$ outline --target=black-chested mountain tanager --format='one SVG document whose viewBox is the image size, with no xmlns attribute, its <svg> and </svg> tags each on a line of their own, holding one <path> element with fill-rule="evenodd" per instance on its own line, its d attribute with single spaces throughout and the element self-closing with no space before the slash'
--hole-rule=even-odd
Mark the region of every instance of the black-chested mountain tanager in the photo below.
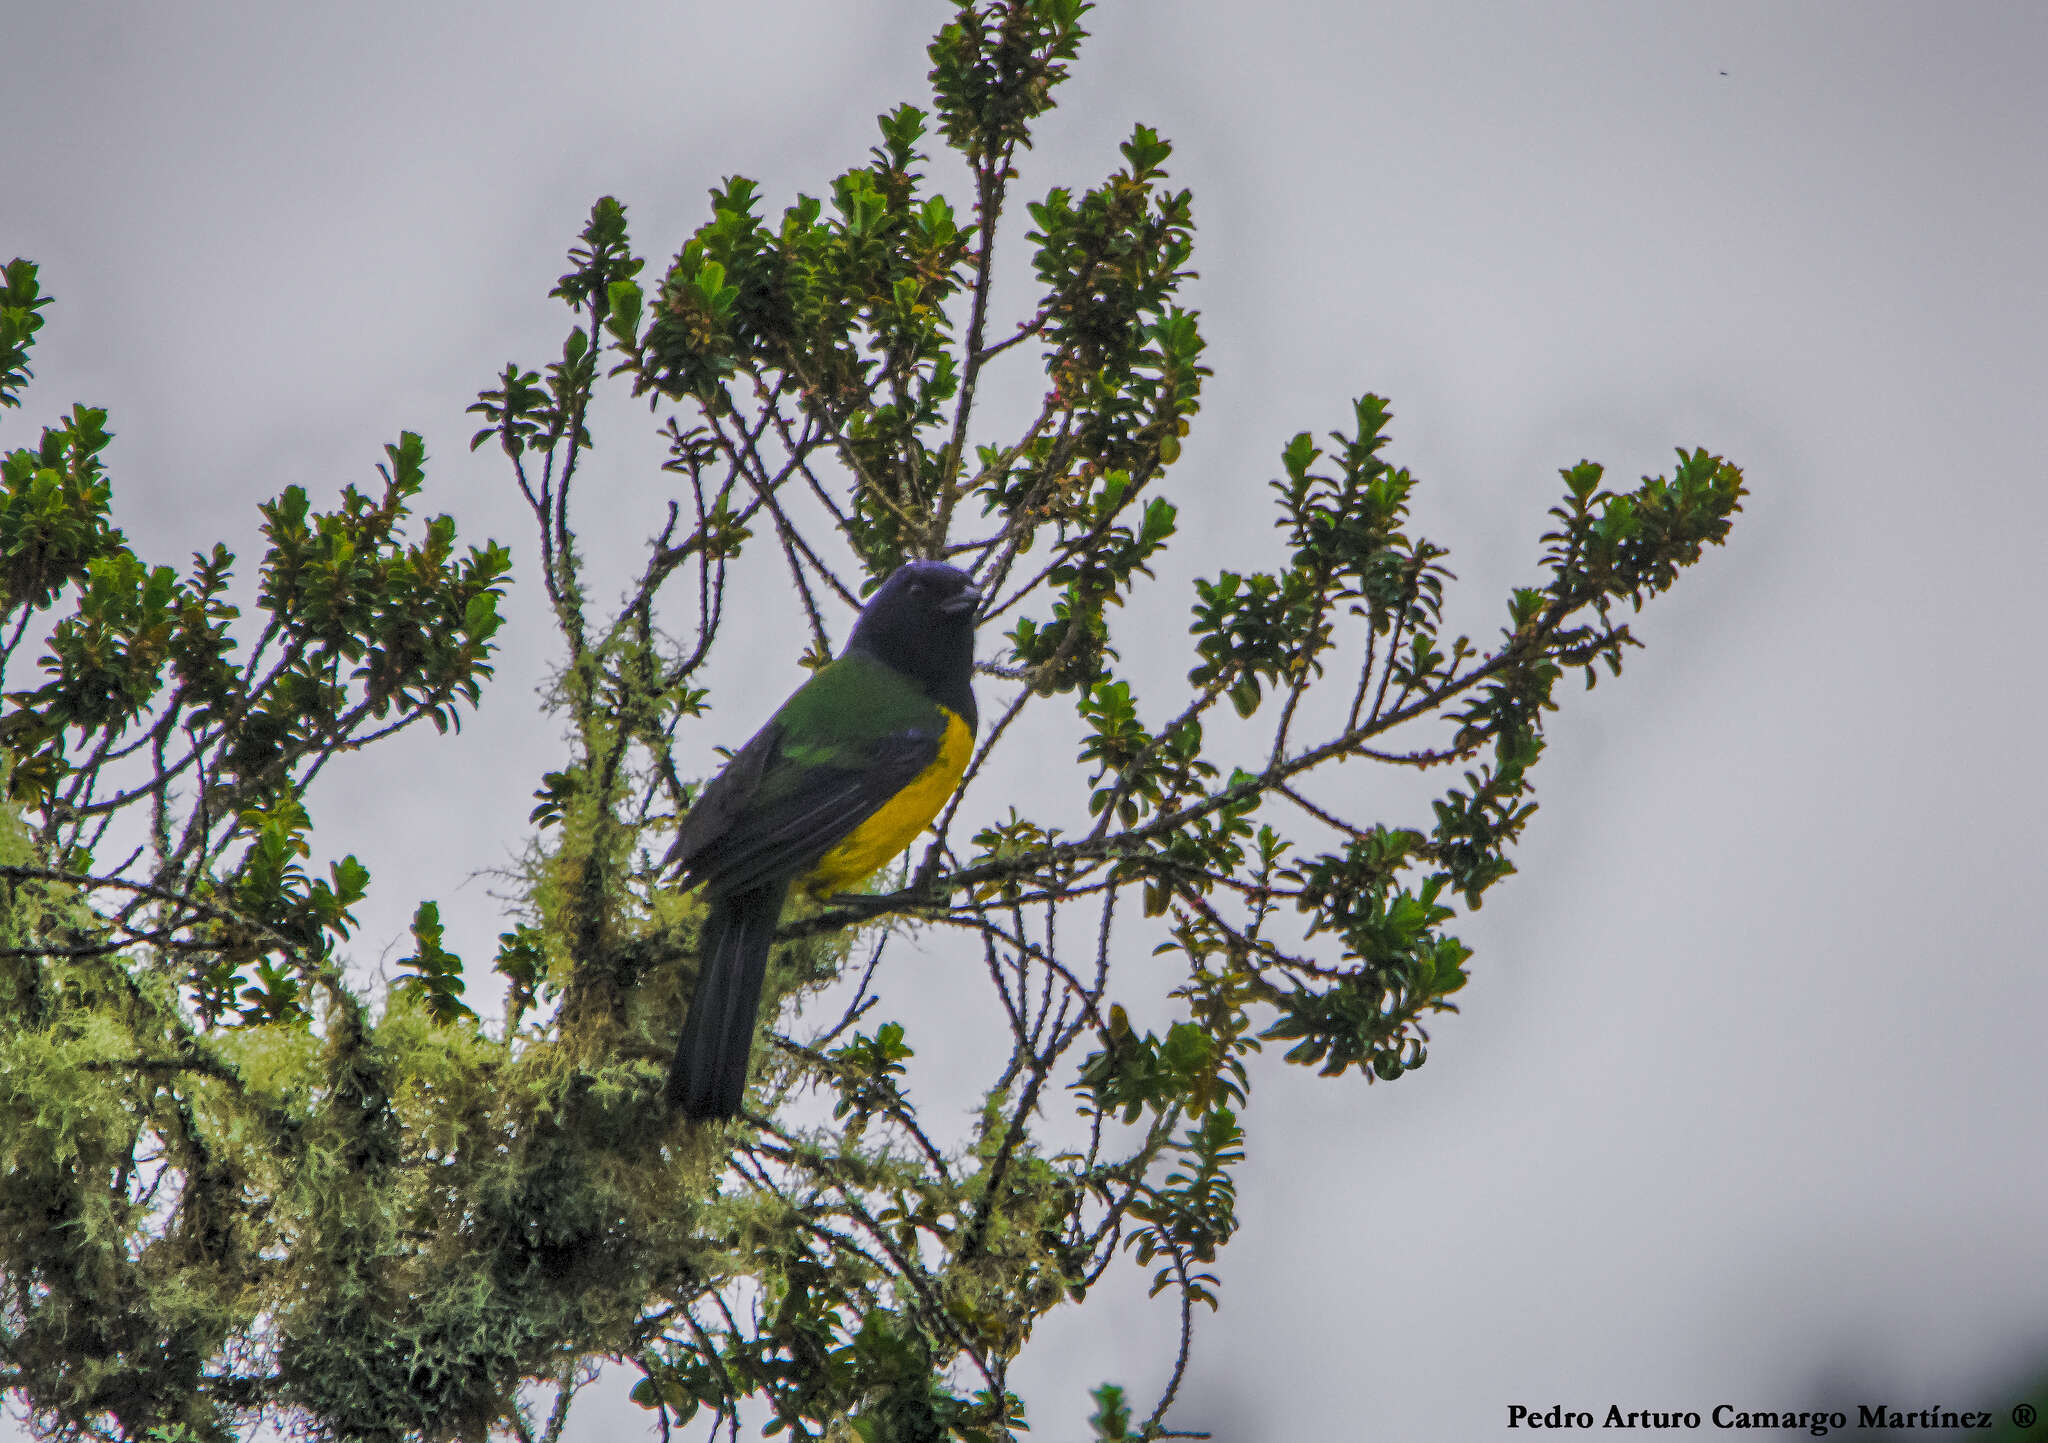
<svg viewBox="0 0 2048 1443">
<path fill-rule="evenodd" d="M 690 885 L 703 884 L 707 902 L 698 975 L 667 1086 L 668 1103 L 693 1119 L 729 1118 L 741 1107 L 769 948 L 787 895 L 794 885 L 821 899 L 845 891 L 903 852 L 934 818 L 963 778 L 978 719 L 971 684 L 977 591 L 966 574 L 941 562 L 913 561 L 895 571 L 866 604 L 841 655 L 817 671 L 703 789 L 683 821 L 668 860 Z"/>
</svg>

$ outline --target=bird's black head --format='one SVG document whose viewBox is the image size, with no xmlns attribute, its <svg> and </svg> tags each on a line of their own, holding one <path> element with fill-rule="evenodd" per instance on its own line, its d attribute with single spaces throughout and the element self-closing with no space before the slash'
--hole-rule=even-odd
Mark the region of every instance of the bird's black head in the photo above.
<svg viewBox="0 0 2048 1443">
<path fill-rule="evenodd" d="M 845 648 L 846 654 L 863 653 L 919 681 L 931 698 L 959 714 L 972 728 L 978 720 L 971 688 L 975 620 L 981 597 L 966 573 L 937 561 L 909 561 L 886 580 L 864 607 Z"/>
</svg>

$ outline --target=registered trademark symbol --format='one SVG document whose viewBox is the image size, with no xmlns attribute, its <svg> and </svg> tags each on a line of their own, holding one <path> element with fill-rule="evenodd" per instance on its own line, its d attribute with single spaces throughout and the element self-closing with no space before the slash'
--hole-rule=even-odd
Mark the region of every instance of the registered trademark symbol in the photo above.
<svg viewBox="0 0 2048 1443">
<path fill-rule="evenodd" d="M 2017 1427 L 2024 1429 L 2032 1427 L 2037 1419 L 2036 1409 L 2030 1404 L 2023 1403 L 2013 1408 L 2011 1415 L 2012 1421 Z"/>
</svg>

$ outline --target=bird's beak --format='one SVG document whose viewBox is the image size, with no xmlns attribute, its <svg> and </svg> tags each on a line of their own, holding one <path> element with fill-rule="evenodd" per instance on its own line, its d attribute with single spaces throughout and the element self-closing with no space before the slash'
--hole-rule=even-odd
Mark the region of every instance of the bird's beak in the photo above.
<svg viewBox="0 0 2048 1443">
<path fill-rule="evenodd" d="M 975 586 L 970 585 L 938 605 L 937 609 L 942 615 L 953 616 L 972 612 L 982 601 L 982 594 Z"/>
</svg>

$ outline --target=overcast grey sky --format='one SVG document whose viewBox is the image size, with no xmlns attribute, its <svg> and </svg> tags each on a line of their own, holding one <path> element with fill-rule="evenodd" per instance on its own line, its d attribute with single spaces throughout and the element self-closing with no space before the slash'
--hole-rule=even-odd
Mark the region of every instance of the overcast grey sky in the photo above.
<svg viewBox="0 0 2048 1443">
<path fill-rule="evenodd" d="M 1390 1087 L 1261 1071 L 1237 1240 L 1175 1421 L 1227 1437 L 1504 1438 L 1508 1407 L 2008 1406 L 1995 1382 L 2048 1357 L 2048 1181 L 2038 640 L 2048 514 L 2043 435 L 2048 393 L 2048 7 L 2010 5 L 1273 5 L 1111 0 L 1023 176 L 1025 191 L 1098 180 L 1134 120 L 1160 127 L 1197 202 L 1199 290 L 1216 375 L 1176 480 L 1187 540 L 1171 576 L 1212 569 L 1267 523 L 1264 483 L 1292 432 L 1342 425 L 1359 390 L 1392 396 L 1396 459 L 1424 479 L 1423 526 L 1453 549 L 1467 625 L 1491 634 L 1504 588 L 1530 576 L 1557 468 L 1590 456 L 1630 479 L 1701 443 L 1742 463 L 1755 494 L 1732 539 L 1648 615 L 1622 681 L 1565 699 L 1520 870 L 1463 933 L 1478 949 L 1461 1015 L 1437 1025 L 1430 1066 Z M 861 158 L 877 111 L 924 95 L 922 42 L 944 7 L 900 4 L 132 6 L 9 2 L 0 12 L 0 254 L 34 257 L 55 296 L 27 415 L 4 418 L 7 446 L 75 399 L 111 407 L 118 519 L 164 561 L 219 538 L 252 551 L 256 501 L 295 481 L 330 496 L 404 427 L 428 437 L 432 505 L 528 554 L 528 536 L 496 465 L 467 455 L 465 406 L 508 356 L 545 360 L 562 326 L 545 293 L 592 198 L 618 194 L 644 252 L 671 254 L 722 174 L 754 175 L 777 204 Z M 520 846 L 533 783 L 558 753 L 530 692 L 549 660 L 530 584 L 500 679 L 459 739 L 405 738 L 318 798 L 322 850 L 357 850 L 379 878 L 367 960 L 433 895 L 473 956 L 501 924 L 475 873 Z M 1078 1437 L 1095 1382 L 1157 1385 L 1170 1356 L 1171 1310 L 1129 1289 L 1049 1318 L 1020 1370 L 1040 1439 Z M 598 474 L 626 500 L 594 523 L 621 547 L 652 531 L 658 493 L 642 453 L 620 446 Z M 750 717 L 788 688 L 800 637 L 769 608 L 757 668 L 728 676 L 731 716 Z M 577 1437 L 612 1438 L 646 1420 L 615 1387 L 584 1404 Z M 1179 604 L 1161 612 L 1162 652 L 1183 645 Z"/>
</svg>

